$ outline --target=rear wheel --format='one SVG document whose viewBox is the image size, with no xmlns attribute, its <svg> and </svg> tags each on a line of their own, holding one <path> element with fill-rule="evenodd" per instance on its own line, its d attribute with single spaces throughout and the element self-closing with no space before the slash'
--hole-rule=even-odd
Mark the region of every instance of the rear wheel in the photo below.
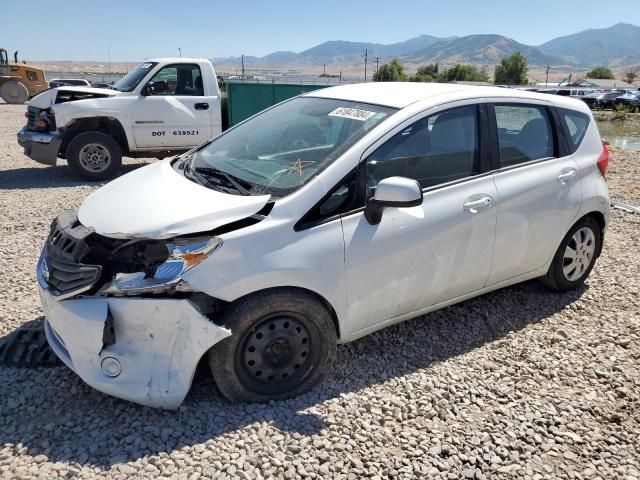
<svg viewBox="0 0 640 480">
<path fill-rule="evenodd" d="M 6 103 L 13 104 L 23 104 L 28 100 L 29 96 L 28 90 L 24 84 L 19 81 L 15 80 L 9 80 L 0 85 L 0 96 Z"/>
<path fill-rule="evenodd" d="M 216 345 L 209 353 L 209 361 L 213 376 L 221 393 L 231 401 L 262 401 L 289 398 L 310 390 L 326 377 L 335 359 L 337 338 L 331 315 L 321 301 L 309 293 L 293 289 L 279 289 L 255 294 L 230 307 L 224 318 L 224 325 L 234 333 Z"/>
<path fill-rule="evenodd" d="M 596 220 L 591 217 L 586 217 L 573 226 L 564 238 L 557 251 L 547 274 L 540 280 L 546 285 L 556 290 L 563 291 L 571 290 L 581 286 L 589 275 L 595 263 L 596 257 L 601 250 L 602 234 L 600 227 Z"/>
<path fill-rule="evenodd" d="M 81 178 L 92 181 L 103 180 L 113 178 L 121 168 L 122 154 L 119 144 L 110 136 L 101 132 L 87 132 L 77 135 L 69 144 L 66 151 L 67 162 L 73 173 Z"/>
</svg>

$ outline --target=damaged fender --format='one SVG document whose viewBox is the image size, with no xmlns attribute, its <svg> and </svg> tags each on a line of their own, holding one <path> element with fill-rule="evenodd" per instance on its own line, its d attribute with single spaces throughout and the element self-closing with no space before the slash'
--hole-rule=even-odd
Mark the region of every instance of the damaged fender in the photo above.
<svg viewBox="0 0 640 480">
<path fill-rule="evenodd" d="M 188 392 L 199 360 L 211 347 L 231 334 L 230 330 L 217 325 L 202 315 L 189 300 L 129 298 L 81 298 L 58 302 L 45 290 L 40 288 L 40 294 L 46 317 L 45 331 L 50 345 L 61 360 L 88 384 L 101 392 L 148 406 L 169 409 L 178 408 Z"/>
</svg>

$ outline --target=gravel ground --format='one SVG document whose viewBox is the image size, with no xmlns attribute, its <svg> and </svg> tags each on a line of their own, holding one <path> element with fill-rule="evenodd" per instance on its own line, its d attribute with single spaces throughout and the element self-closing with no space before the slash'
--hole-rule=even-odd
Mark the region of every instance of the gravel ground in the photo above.
<svg viewBox="0 0 640 480">
<path fill-rule="evenodd" d="M 534 281 L 502 290 L 387 329 L 338 348 L 338 358 L 328 381 L 312 392 L 292 400 L 265 404 L 233 405 L 224 400 L 206 376 L 196 383 L 179 412 L 164 412 L 117 400 L 90 389 L 66 367 L 27 369 L 0 367 L 0 478 L 128 478 L 132 477 L 223 478 L 563 478 L 640 479 L 640 216 L 614 211 L 603 254 L 584 289 L 566 294 L 551 293 Z M 74 181 L 66 166 L 42 167 L 23 156 L 14 138 L 23 121 L 24 106 L 0 105 L 0 206 L 1 212 L 0 337 L 41 315 L 32 272 L 51 220 L 61 209 L 77 206 L 97 185 Z M 640 205 L 640 154 L 617 150 L 612 155 L 609 179 L 613 197 Z M 131 169 L 140 162 L 128 160 Z"/>
</svg>

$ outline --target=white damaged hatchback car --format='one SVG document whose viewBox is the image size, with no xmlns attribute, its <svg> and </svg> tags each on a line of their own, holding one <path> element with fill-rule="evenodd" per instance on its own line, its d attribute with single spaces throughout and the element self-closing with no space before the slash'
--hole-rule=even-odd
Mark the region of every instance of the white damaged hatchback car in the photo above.
<svg viewBox="0 0 640 480">
<path fill-rule="evenodd" d="M 291 99 L 265 111 L 184 155 L 158 162 L 125 175 L 91 194 L 77 212 L 63 212 L 53 223 L 37 269 L 48 342 L 60 358 L 89 385 L 108 394 L 154 407 L 177 408 L 186 397 L 199 361 L 206 355 L 218 388 L 230 400 L 259 401 L 295 396 L 324 380 L 335 358 L 336 346 L 398 322 L 518 282 L 538 278 L 556 290 L 574 289 L 584 283 L 600 253 L 609 218 L 608 192 L 604 177 L 609 157 L 587 105 L 577 100 L 508 89 L 444 84 L 380 83 L 331 87 Z"/>
</svg>

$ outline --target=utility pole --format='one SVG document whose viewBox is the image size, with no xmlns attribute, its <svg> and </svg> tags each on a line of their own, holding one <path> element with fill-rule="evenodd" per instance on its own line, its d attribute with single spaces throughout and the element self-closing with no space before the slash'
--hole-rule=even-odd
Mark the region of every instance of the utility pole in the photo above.
<svg viewBox="0 0 640 480">
<path fill-rule="evenodd" d="M 365 54 L 364 73 L 364 80 L 366 83 L 367 79 L 367 69 L 368 53 L 368 49 L 365 49 Z"/>
<path fill-rule="evenodd" d="M 326 76 L 326 64 L 323 64 L 323 77 Z"/>
<path fill-rule="evenodd" d="M 547 65 L 546 72 L 546 78 L 545 87 L 548 86 L 548 80 L 550 67 L 551 66 Z"/>
<path fill-rule="evenodd" d="M 342 71 L 340 71 L 339 74 L 339 81 L 341 84 L 342 80 Z"/>
<path fill-rule="evenodd" d="M 111 71 L 110 62 L 111 64 L 110 55 L 110 45 L 108 45 L 108 70 L 109 80 L 111 80 L 110 73 L 111 75 Z M 104 81 L 104 78 L 103 79 Z"/>
<path fill-rule="evenodd" d="M 241 64 L 242 78 L 244 81 L 245 75 L 244 58 L 244 54 L 242 54 L 241 57 Z"/>
<path fill-rule="evenodd" d="M 180 59 L 182 57 L 181 52 L 181 48 L 179 47 L 178 46 L 179 54 Z"/>
<path fill-rule="evenodd" d="M 375 57 L 376 61 L 376 81 L 377 81 L 379 69 L 379 57 L 377 56 Z"/>
</svg>

